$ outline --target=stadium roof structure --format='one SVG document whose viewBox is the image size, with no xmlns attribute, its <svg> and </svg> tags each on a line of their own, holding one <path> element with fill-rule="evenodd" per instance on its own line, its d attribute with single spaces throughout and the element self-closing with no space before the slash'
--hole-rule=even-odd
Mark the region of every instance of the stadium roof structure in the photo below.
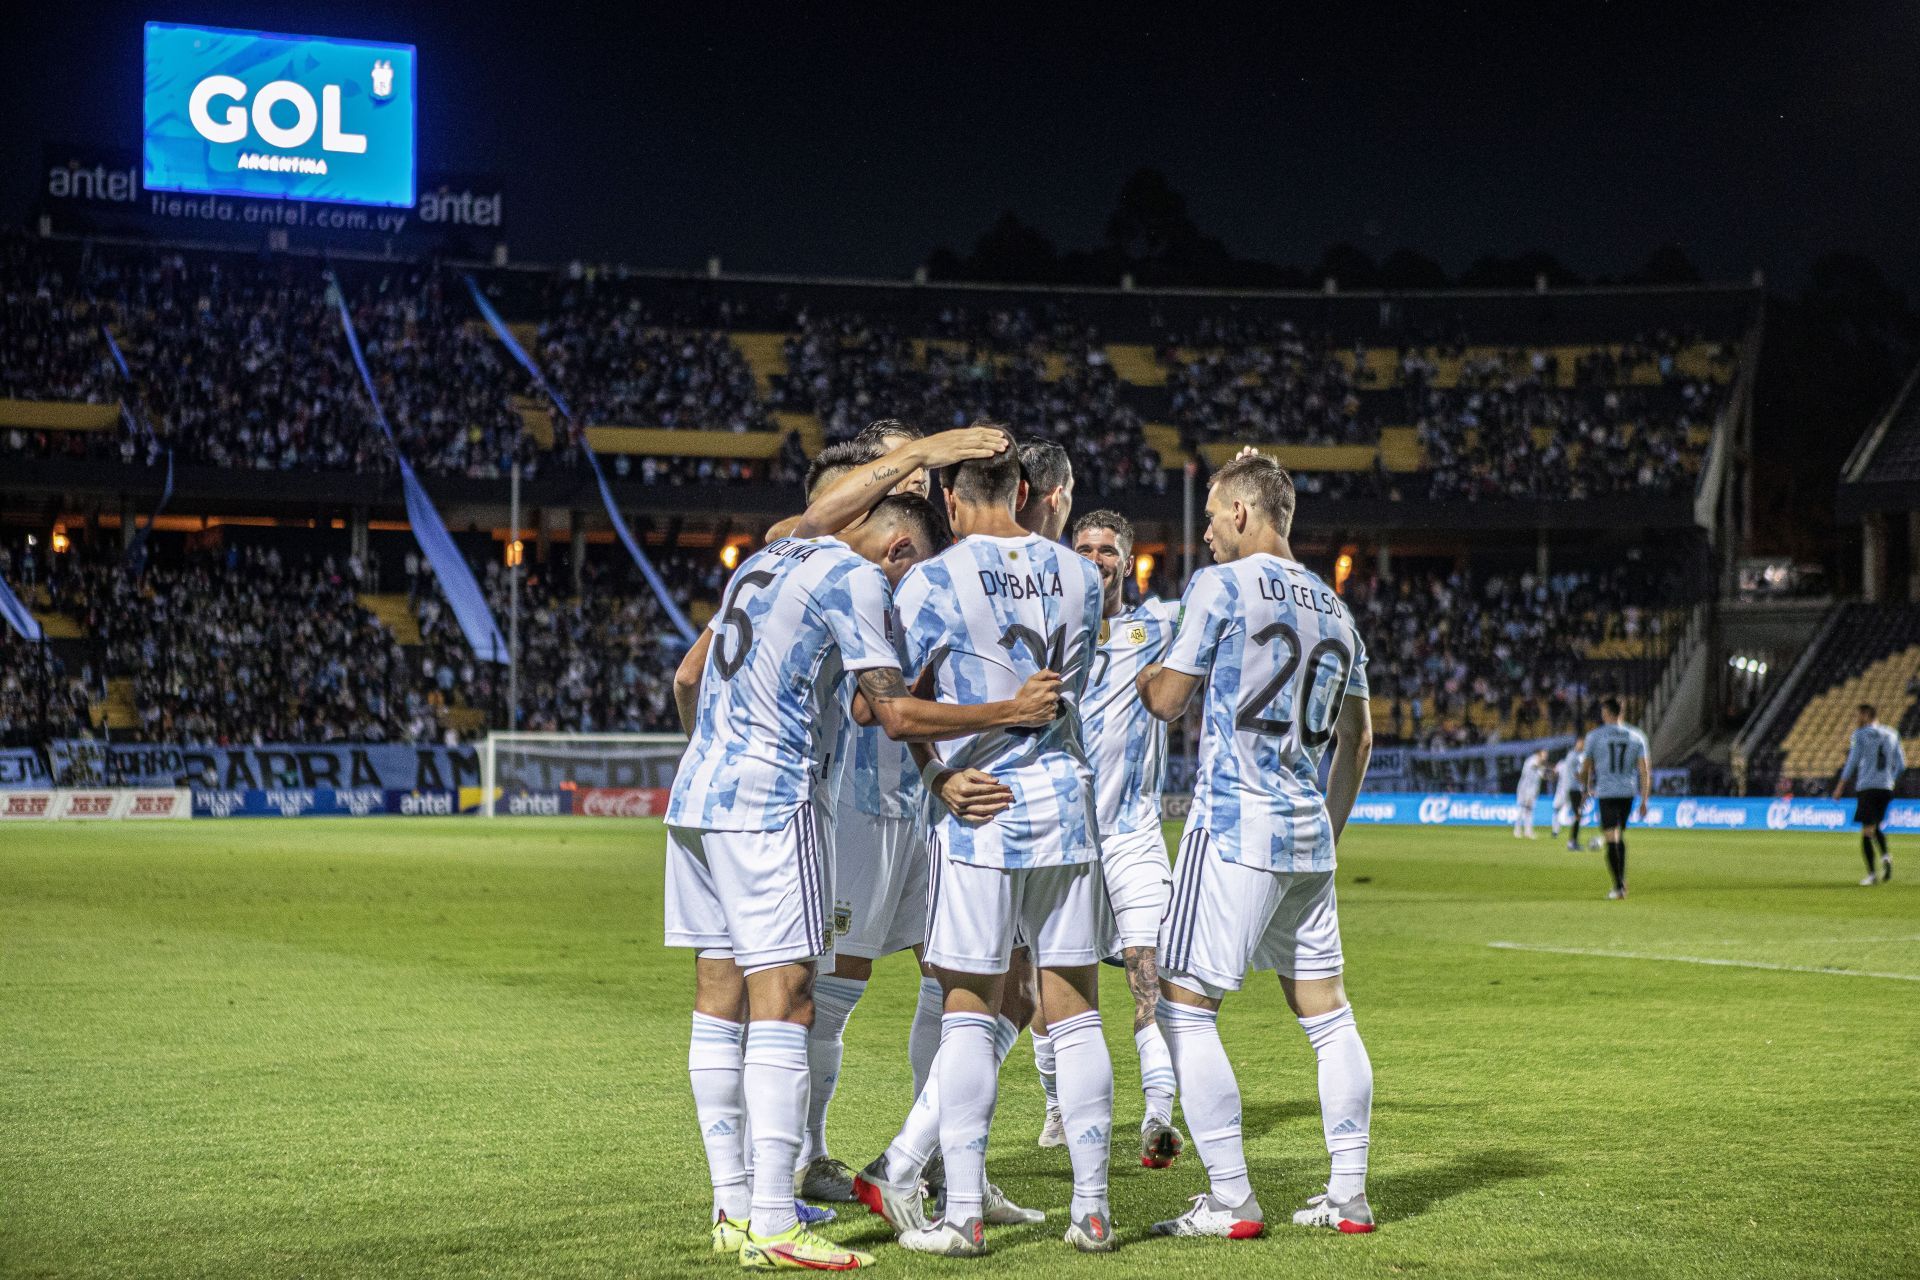
<svg viewBox="0 0 1920 1280">
<path fill-rule="evenodd" d="M 1843 517 L 1857 519 L 1870 514 L 1920 510 L 1920 391 L 1920 364 L 1916 364 L 1885 414 L 1866 431 L 1841 470 L 1838 510 Z"/>
</svg>

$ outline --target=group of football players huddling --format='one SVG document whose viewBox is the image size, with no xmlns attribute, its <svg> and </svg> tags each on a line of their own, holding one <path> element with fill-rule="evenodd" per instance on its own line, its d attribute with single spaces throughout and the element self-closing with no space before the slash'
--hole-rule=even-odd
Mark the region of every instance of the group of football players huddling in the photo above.
<svg viewBox="0 0 1920 1280">
<path fill-rule="evenodd" d="M 804 514 L 781 522 L 732 575 L 717 611 L 676 672 L 675 694 L 690 741 L 667 808 L 666 941 L 696 954 L 689 1074 L 713 1188 L 712 1247 L 748 1268 L 853 1269 L 874 1261 L 811 1230 L 834 1211 L 807 1202 L 864 1203 L 912 1250 L 960 1258 L 985 1254 L 988 1227 L 1043 1221 L 986 1179 L 986 1155 L 1001 1066 L 1023 1028 L 1030 1028 L 1048 1109 L 1039 1145 L 1066 1148 L 1073 1179 L 1065 1240 L 1084 1252 L 1111 1252 L 1120 1240 L 1107 1202 L 1115 1078 L 1097 1000 L 1101 962 L 1125 966 L 1144 1096 L 1139 1155 L 1147 1168 L 1173 1166 L 1185 1143 L 1172 1121 L 1176 1089 L 1208 1187 L 1152 1234 L 1250 1239 L 1265 1229 L 1244 1156 L 1241 1091 L 1216 1025 L 1220 1002 L 1255 970 L 1273 970 L 1315 1053 L 1330 1179 L 1291 1220 L 1356 1234 L 1374 1229 L 1365 1193 L 1373 1075 L 1346 996 L 1334 884 L 1335 851 L 1371 754 L 1365 647 L 1341 598 L 1291 555 L 1294 486 L 1283 467 L 1247 451 L 1212 475 L 1204 513 L 1214 565 L 1195 572 L 1178 607 L 1150 597 L 1133 604 L 1134 527 L 1106 509 L 1072 519 L 1073 478 L 1065 450 L 986 423 L 925 437 L 889 420 L 814 459 Z M 890 1146 L 857 1173 L 828 1154 L 825 1121 L 841 1068 L 844 1030 L 879 957 L 913 949 L 924 974 L 908 1043 L 916 1094 Z M 1181 718 L 1201 693 L 1194 792 L 1177 861 L 1170 866 L 1160 824 L 1167 722 Z M 933 473 L 943 476 L 944 515 L 928 497 Z"/>
</svg>

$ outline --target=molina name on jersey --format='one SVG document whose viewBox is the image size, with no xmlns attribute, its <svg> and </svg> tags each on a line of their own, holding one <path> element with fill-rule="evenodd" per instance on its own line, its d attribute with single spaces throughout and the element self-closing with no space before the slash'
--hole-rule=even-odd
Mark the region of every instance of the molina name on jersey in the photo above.
<svg viewBox="0 0 1920 1280">
<path fill-rule="evenodd" d="M 1084 558 L 1045 538 L 971 535 L 910 572 L 896 593 L 904 650 L 910 671 L 933 670 L 940 700 L 968 704 L 1010 699 L 1037 670 L 1052 669 L 1062 676 L 1063 715 L 1042 729 L 999 729 L 934 745 L 937 755 L 949 767 L 982 769 L 1013 791 L 1013 805 L 986 824 L 965 824 L 936 802 L 934 818 L 946 857 L 963 863 L 1012 869 L 1091 862 L 1098 858 L 1092 775 L 1084 750 L 1080 712 L 1100 624 L 1102 593 L 1098 571 Z"/>
<path fill-rule="evenodd" d="M 1225 861 L 1281 872 L 1321 872 L 1335 869 L 1334 835 L 1316 774 L 1345 697 L 1367 697 L 1366 650 L 1349 610 L 1318 576 L 1298 563 L 1266 552 L 1199 570 L 1188 585 L 1179 630 L 1163 665 L 1207 680 L 1190 828 L 1208 831 L 1212 850 Z"/>
<path fill-rule="evenodd" d="M 1123 834 L 1158 826 L 1161 820 L 1161 791 L 1165 781 L 1167 725 L 1148 713 L 1135 684 L 1140 671 L 1163 658 L 1174 634 L 1179 606 L 1167 601 L 1149 600 L 1104 621 L 1083 703 L 1082 717 L 1085 743 L 1095 779 L 1097 820 L 1100 834 Z"/>
<path fill-rule="evenodd" d="M 896 646 L 889 638 L 887 581 L 880 569 L 834 538 L 779 540 L 747 559 L 734 574 L 708 630 L 714 633 L 703 674 L 695 726 L 671 791 L 666 821 L 671 825 L 707 830 L 774 831 L 784 828 L 797 808 L 821 787 L 851 694 L 839 689 L 843 673 L 900 666 Z"/>
</svg>

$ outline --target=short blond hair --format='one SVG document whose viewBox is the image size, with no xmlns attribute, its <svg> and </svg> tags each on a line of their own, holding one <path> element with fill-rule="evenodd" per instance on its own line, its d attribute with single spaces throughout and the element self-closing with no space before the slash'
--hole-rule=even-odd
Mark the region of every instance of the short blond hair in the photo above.
<svg viewBox="0 0 1920 1280">
<path fill-rule="evenodd" d="M 1296 505 L 1295 487 L 1287 470 L 1269 457 L 1254 455 L 1234 459 L 1214 474 L 1213 487 L 1228 486 L 1262 514 L 1282 537 L 1289 536 Z"/>
</svg>

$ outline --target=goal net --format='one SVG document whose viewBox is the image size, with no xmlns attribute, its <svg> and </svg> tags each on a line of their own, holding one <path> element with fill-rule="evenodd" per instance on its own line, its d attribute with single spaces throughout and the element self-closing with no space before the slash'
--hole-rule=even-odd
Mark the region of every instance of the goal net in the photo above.
<svg viewBox="0 0 1920 1280">
<path fill-rule="evenodd" d="M 482 790 L 481 811 L 488 817 L 507 815 L 651 816 L 660 813 L 688 739 L 679 734 L 599 734 L 496 732 L 488 735 L 478 750 Z"/>
</svg>

